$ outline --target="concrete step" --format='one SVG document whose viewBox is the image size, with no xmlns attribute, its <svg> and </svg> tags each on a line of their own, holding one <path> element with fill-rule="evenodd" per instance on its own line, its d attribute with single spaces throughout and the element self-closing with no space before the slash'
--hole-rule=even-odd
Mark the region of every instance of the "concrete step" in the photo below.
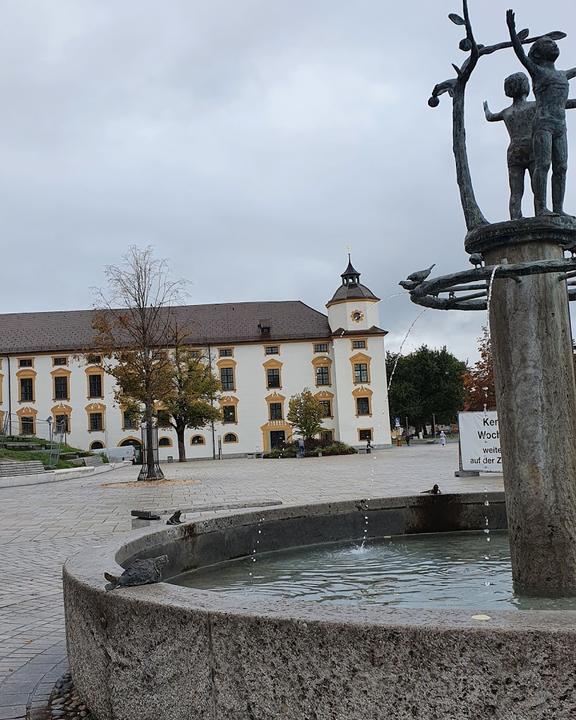
<svg viewBox="0 0 576 720">
<path fill-rule="evenodd" d="M 44 466 L 42 462 L 37 460 L 31 461 L 0 460 L 0 477 L 9 477 L 19 475 L 31 475 L 45 472 Z"/>
</svg>

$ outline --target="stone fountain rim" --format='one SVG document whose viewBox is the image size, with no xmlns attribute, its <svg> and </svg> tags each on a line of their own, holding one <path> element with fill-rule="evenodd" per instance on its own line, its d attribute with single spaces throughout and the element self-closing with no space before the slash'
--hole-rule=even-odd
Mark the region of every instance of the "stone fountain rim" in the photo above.
<svg viewBox="0 0 576 720">
<path fill-rule="evenodd" d="M 153 607 L 160 605 L 173 608 L 174 612 L 197 612 L 208 615 L 223 615 L 256 620 L 260 618 L 271 621 L 340 626 L 406 628 L 428 628 L 447 633 L 461 630 L 485 632 L 573 632 L 576 636 L 576 611 L 542 611 L 538 610 L 488 611 L 489 620 L 472 619 L 474 615 L 481 615 L 483 610 L 372 608 L 368 606 L 324 606 L 311 601 L 293 600 L 264 600 L 257 596 L 240 601 L 211 591 L 188 588 L 164 582 L 152 585 L 121 588 L 107 593 L 103 572 L 121 573 L 122 568 L 118 562 L 119 556 L 150 550 L 170 539 L 176 542 L 188 536 L 238 526 L 255 524 L 260 519 L 277 520 L 330 513 L 364 512 L 359 503 L 368 502 L 367 510 L 400 508 L 422 503 L 422 495 L 362 500 L 363 499 L 278 507 L 231 514 L 215 513 L 208 517 L 190 521 L 178 526 L 165 526 L 135 530 L 81 551 L 67 560 L 62 571 L 69 581 L 80 583 L 105 602 Z M 492 502 L 504 502 L 504 492 L 472 493 L 438 495 L 438 501 L 471 504 L 483 502 L 486 497 Z M 428 502 L 431 496 L 424 496 Z"/>
</svg>

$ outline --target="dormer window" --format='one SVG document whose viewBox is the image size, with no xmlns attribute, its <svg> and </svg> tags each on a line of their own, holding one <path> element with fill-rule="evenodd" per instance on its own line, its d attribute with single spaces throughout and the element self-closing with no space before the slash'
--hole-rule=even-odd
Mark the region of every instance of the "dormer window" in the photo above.
<svg viewBox="0 0 576 720">
<path fill-rule="evenodd" d="M 271 323 L 269 319 L 264 319 L 259 321 L 258 326 L 259 331 L 261 336 L 269 336 L 271 331 Z"/>
</svg>

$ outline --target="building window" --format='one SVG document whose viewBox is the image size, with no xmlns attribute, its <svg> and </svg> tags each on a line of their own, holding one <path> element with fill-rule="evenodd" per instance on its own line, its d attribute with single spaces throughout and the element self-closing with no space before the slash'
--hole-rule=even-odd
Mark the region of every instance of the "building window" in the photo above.
<svg viewBox="0 0 576 720">
<path fill-rule="evenodd" d="M 356 397 L 356 415 L 361 416 L 370 415 L 370 403 L 368 397 Z"/>
<path fill-rule="evenodd" d="M 54 429 L 56 433 L 67 434 L 70 432 L 69 423 L 69 416 L 66 414 L 59 414 L 55 416 L 55 427 Z"/>
<path fill-rule="evenodd" d="M 55 376 L 54 379 L 54 400 L 69 400 L 68 376 Z"/>
<path fill-rule="evenodd" d="M 283 408 L 282 403 L 273 402 L 269 404 L 269 420 L 283 420 Z"/>
<path fill-rule="evenodd" d="M 53 366 L 66 366 L 68 363 L 68 358 L 65 356 L 61 356 L 57 357 L 53 357 Z"/>
<path fill-rule="evenodd" d="M 236 443 L 238 442 L 238 438 L 236 434 L 232 433 L 228 433 L 224 435 L 223 442 L 226 443 Z"/>
<path fill-rule="evenodd" d="M 220 368 L 220 378 L 222 390 L 226 391 L 230 391 L 235 389 L 234 368 L 230 367 Z"/>
<path fill-rule="evenodd" d="M 280 370 L 279 368 L 267 368 L 267 388 L 281 388 Z"/>
<path fill-rule="evenodd" d="M 219 348 L 219 357 L 232 357 L 233 355 L 233 349 L 231 348 Z"/>
<path fill-rule="evenodd" d="M 123 411 L 123 429 L 126 430 L 132 429 L 136 429 L 138 425 L 134 416 L 130 411 Z"/>
<path fill-rule="evenodd" d="M 370 429 L 362 429 L 358 431 L 359 440 L 362 441 L 372 441 L 372 430 Z"/>
<path fill-rule="evenodd" d="M 279 354 L 279 346 L 265 346 L 265 354 L 268 355 L 275 355 Z"/>
<path fill-rule="evenodd" d="M 158 443 L 159 447 L 172 447 L 172 440 L 168 437 L 161 437 Z"/>
<path fill-rule="evenodd" d="M 324 353 L 328 352 L 328 344 L 326 343 L 317 343 L 319 344 L 314 344 L 314 352 L 317 353 Z"/>
<path fill-rule="evenodd" d="M 199 435 L 196 435 L 191 438 L 191 444 L 194 445 L 203 445 L 205 444 L 205 440 L 203 436 Z"/>
<path fill-rule="evenodd" d="M 324 413 L 322 417 L 328 418 L 332 417 L 331 402 L 330 400 L 320 400 L 320 403 L 323 408 Z"/>
<path fill-rule="evenodd" d="M 354 363 L 354 383 L 369 383 L 368 368 L 368 363 Z"/>
<path fill-rule="evenodd" d="M 321 366 L 316 368 L 316 386 L 323 386 L 330 385 L 330 372 L 328 366 Z"/>
<path fill-rule="evenodd" d="M 100 364 L 102 359 L 101 355 L 95 354 L 91 354 L 87 356 L 87 360 L 88 364 Z"/>
<path fill-rule="evenodd" d="M 20 368 L 29 368 L 33 367 L 33 359 L 31 358 L 19 358 L 18 363 Z"/>
<path fill-rule="evenodd" d="M 20 435 L 35 435 L 35 420 L 33 416 L 20 416 Z"/>
<path fill-rule="evenodd" d="M 90 450 L 99 450 L 104 448 L 103 442 L 99 441 L 95 441 L 90 444 Z"/>
<path fill-rule="evenodd" d="M 195 359 L 199 359 L 201 356 L 201 351 L 199 350 L 191 350 L 190 353 L 191 357 Z"/>
<path fill-rule="evenodd" d="M 103 431 L 103 414 L 100 412 L 90 412 L 89 415 L 89 431 Z"/>
<path fill-rule="evenodd" d="M 98 374 L 88 374 L 88 382 L 89 398 L 102 398 L 102 376 L 99 372 Z"/>
<path fill-rule="evenodd" d="M 366 349 L 366 341 L 364 340 L 353 340 L 352 343 L 352 348 L 355 349 Z"/>
<path fill-rule="evenodd" d="M 34 384 L 32 378 L 20 378 L 20 401 L 25 402 L 34 402 Z"/>
<path fill-rule="evenodd" d="M 333 431 L 331 430 L 322 430 L 320 434 L 320 439 L 322 442 L 329 443 L 333 442 Z"/>
<path fill-rule="evenodd" d="M 223 415 L 223 423 L 237 423 L 236 416 L 236 409 L 235 405 L 225 405 L 222 407 Z"/>
</svg>

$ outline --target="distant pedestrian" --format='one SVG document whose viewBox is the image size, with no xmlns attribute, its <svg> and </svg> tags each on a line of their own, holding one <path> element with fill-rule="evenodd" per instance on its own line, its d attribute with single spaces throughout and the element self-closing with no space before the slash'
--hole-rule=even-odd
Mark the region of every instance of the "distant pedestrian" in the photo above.
<svg viewBox="0 0 576 720">
<path fill-rule="evenodd" d="M 366 453 L 369 454 L 372 452 L 372 447 L 371 440 L 369 439 L 367 440 L 366 449 Z"/>
<path fill-rule="evenodd" d="M 406 445 L 409 446 L 410 444 L 410 435 L 407 430 L 405 436 Z"/>
<path fill-rule="evenodd" d="M 299 439 L 298 437 L 298 457 L 303 458 L 305 455 L 305 444 L 304 440 L 301 436 Z"/>
<path fill-rule="evenodd" d="M 440 440 L 440 444 L 444 447 L 446 444 L 446 435 L 444 431 L 441 431 L 439 436 Z"/>
</svg>

